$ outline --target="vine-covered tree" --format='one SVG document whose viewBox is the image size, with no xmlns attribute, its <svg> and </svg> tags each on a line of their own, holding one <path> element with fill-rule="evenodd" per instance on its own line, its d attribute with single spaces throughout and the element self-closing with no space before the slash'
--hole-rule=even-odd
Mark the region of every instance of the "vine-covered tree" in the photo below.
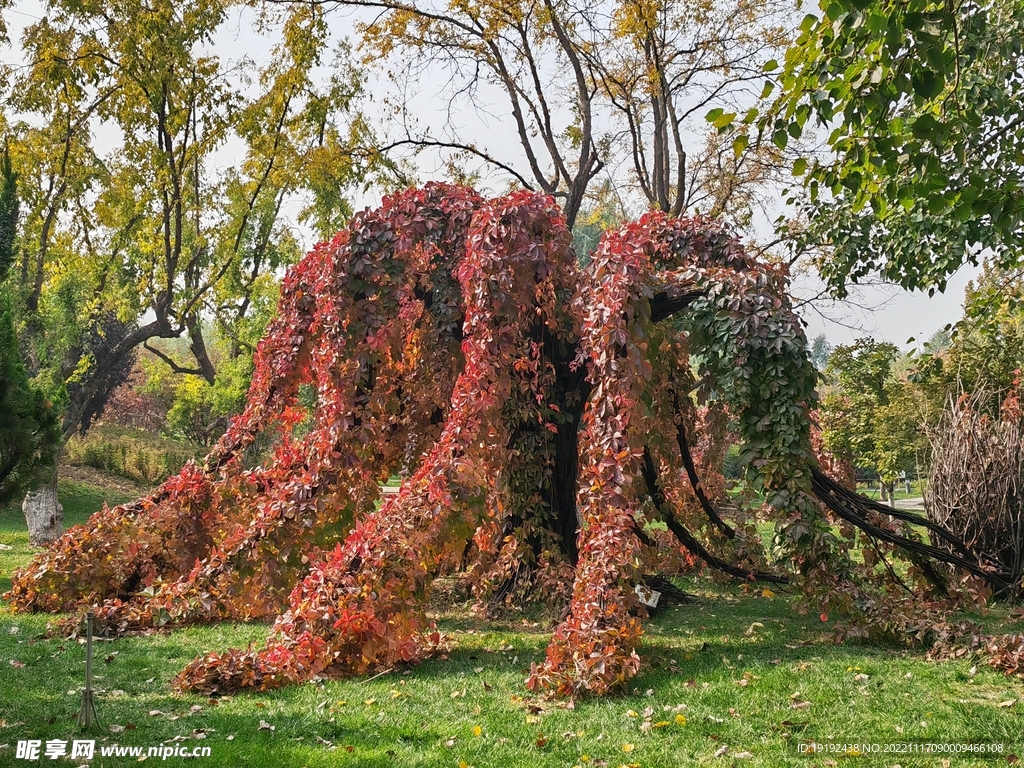
<svg viewBox="0 0 1024 768">
<path fill-rule="evenodd" d="M 717 569 L 746 580 L 793 583 L 808 606 L 842 636 L 923 631 L 924 603 L 957 590 L 943 564 L 954 565 L 995 589 L 1011 589 L 1003 573 L 939 527 L 910 513 L 879 507 L 847 491 L 818 471 L 808 432 L 817 375 L 807 356 L 803 329 L 786 296 L 785 270 L 752 259 L 718 222 L 652 213 L 605 235 L 585 268 L 578 267 L 565 217 L 550 197 L 524 191 L 487 201 L 469 189 L 435 184 L 387 197 L 379 210 L 360 213 L 330 242 L 319 245 L 286 276 L 277 317 L 259 347 L 247 405 L 201 466 L 191 464 L 147 498 L 97 514 L 15 575 L 9 598 L 17 610 L 66 610 L 96 603 L 108 631 L 222 619 L 279 618 L 264 647 L 203 655 L 180 673 L 178 686 L 198 690 L 266 689 L 318 675 L 358 672 L 418 658 L 438 638 L 425 613 L 424 598 L 438 569 L 453 562 L 467 567 L 479 596 L 502 596 L 527 585 L 571 581 L 568 612 L 527 684 L 567 695 L 621 689 L 640 667 L 636 651 L 642 632 L 634 588 L 660 545 L 646 532 L 647 523 L 663 519 L 678 546 Z M 727 418 L 744 448 L 748 481 L 766 499 L 783 558 L 768 559 L 749 511 L 719 514 L 715 435 Z M 246 446 L 265 433 L 278 435 L 272 459 L 251 469 L 243 461 Z M 377 506 L 381 480 L 411 463 L 398 495 Z M 698 423 L 694 397 L 714 405 Z M 891 559 L 908 559 L 904 579 Z M 923 541 L 918 529 L 950 548 Z"/>
</svg>

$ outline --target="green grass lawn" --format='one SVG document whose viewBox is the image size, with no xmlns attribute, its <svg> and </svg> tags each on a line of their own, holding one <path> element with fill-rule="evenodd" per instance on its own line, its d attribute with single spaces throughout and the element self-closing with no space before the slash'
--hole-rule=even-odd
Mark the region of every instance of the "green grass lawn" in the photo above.
<svg viewBox="0 0 1024 768">
<path fill-rule="evenodd" d="M 523 683 L 531 663 L 540 659 L 549 637 L 549 624 L 528 619 L 488 623 L 474 617 L 464 606 L 453 606 L 436 617 L 453 644 L 446 658 L 436 658 L 368 680 L 359 678 L 293 686 L 273 693 L 236 695 L 215 700 L 171 693 L 170 680 L 195 654 L 263 640 L 266 625 L 224 624 L 98 643 L 97 705 L 104 728 L 93 735 L 99 745 L 210 747 L 211 754 L 195 764 L 213 767 L 457 766 L 682 766 L 931 766 L 1008 765 L 1008 754 L 1024 755 L 1024 685 L 970 659 L 941 663 L 927 663 L 920 652 L 878 645 L 835 646 L 824 640 L 820 621 L 795 614 L 784 596 L 769 598 L 700 580 L 684 585 L 701 596 L 701 604 L 670 608 L 650 622 L 642 651 L 643 669 L 630 695 L 577 701 L 575 707 L 528 695 Z M 73 641 L 42 638 L 49 616 L 15 615 L 0 604 L 0 766 L 31 765 L 14 757 L 17 740 L 81 739 L 76 725 L 84 668 L 85 646 Z M 799 756 L 797 746 L 811 742 L 1001 744 L 1004 752 L 992 757 L 895 753 L 881 756 Z M 15 549 L 0 551 L 4 589 L 11 569 L 30 557 L 22 522 L 13 511 L 0 512 L 0 542 Z M 69 520 L 78 521 L 102 500 L 89 487 L 65 487 L 63 501 Z M 54 761 L 55 765 L 128 766 L 135 757 L 100 757 L 87 761 Z M 980 620 L 997 630 L 1007 613 L 998 608 Z"/>
</svg>

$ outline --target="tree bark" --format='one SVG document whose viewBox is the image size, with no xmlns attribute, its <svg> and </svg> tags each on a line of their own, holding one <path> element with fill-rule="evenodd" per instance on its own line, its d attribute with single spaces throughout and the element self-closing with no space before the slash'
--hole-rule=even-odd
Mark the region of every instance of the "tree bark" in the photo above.
<svg viewBox="0 0 1024 768">
<path fill-rule="evenodd" d="M 59 538 L 64 532 L 63 508 L 58 499 L 57 476 L 57 469 L 55 464 L 51 478 L 44 484 L 27 494 L 23 502 L 22 508 L 28 527 L 30 544 L 34 546 L 42 546 Z"/>
</svg>

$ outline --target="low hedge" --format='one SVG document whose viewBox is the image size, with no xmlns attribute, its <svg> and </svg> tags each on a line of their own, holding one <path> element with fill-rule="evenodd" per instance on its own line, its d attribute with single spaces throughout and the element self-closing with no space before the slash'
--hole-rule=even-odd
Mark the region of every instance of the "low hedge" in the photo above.
<svg viewBox="0 0 1024 768">
<path fill-rule="evenodd" d="M 102 471 L 148 484 L 155 484 L 178 472 L 190 458 L 201 459 L 207 450 L 199 446 L 162 437 L 149 432 L 105 424 L 99 424 L 92 427 L 85 436 L 72 438 L 65 447 L 65 461 L 73 465 L 88 466 Z"/>
</svg>

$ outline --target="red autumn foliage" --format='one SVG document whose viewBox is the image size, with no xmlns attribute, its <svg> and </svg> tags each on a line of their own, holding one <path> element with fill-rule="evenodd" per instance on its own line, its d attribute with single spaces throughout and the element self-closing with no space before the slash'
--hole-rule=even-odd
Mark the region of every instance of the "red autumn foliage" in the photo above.
<svg viewBox="0 0 1024 768">
<path fill-rule="evenodd" d="M 643 631 L 633 590 L 646 564 L 664 562 L 663 539 L 645 534 L 646 523 L 661 519 L 689 554 L 741 578 L 785 579 L 773 573 L 750 513 L 735 509 L 725 521 L 714 507 L 724 489 L 720 466 L 726 418 L 746 447 L 748 476 L 765 497 L 786 557 L 781 562 L 815 609 L 847 618 L 854 630 L 907 613 L 907 601 L 888 592 L 887 561 L 858 566 L 847 554 L 857 532 L 835 535 L 811 492 L 814 460 L 809 430 L 815 379 L 801 325 L 786 297 L 786 272 L 752 260 L 718 222 L 652 214 L 605 236 L 587 269 L 579 270 L 564 218 L 550 198 L 524 191 L 486 202 L 469 189 L 433 184 L 389 197 L 379 210 L 359 213 L 333 241 L 318 245 L 284 280 L 278 316 L 258 350 L 247 405 L 200 467 L 192 464 L 146 499 L 99 513 L 54 544 L 14 577 L 9 598 L 16 609 L 57 611 L 92 604 L 111 633 L 171 623 L 278 617 L 265 646 L 200 656 L 179 674 L 177 686 L 193 690 L 267 689 L 321 675 L 363 672 L 417 659 L 439 639 L 424 613 L 425 597 L 438 570 L 465 561 L 479 595 L 506 599 L 561 578 L 573 578 L 569 611 L 527 685 L 569 695 L 622 689 L 640 667 L 636 651 Z M 278 435 L 273 457 L 265 466 L 246 469 L 244 451 L 263 432 Z M 412 468 L 397 494 L 378 505 L 380 482 L 405 466 Z M 299 402 L 302 384 L 316 391 L 310 411 Z"/>
</svg>

